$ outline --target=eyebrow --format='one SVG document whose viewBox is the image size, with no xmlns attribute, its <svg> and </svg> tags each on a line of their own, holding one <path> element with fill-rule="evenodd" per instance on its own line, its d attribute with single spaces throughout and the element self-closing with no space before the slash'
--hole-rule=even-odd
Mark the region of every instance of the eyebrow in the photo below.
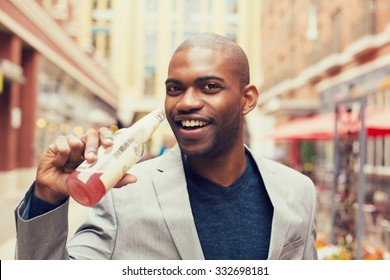
<svg viewBox="0 0 390 280">
<path fill-rule="evenodd" d="M 172 83 L 179 84 L 183 84 L 180 80 L 173 78 L 168 78 L 165 82 L 165 84 Z"/>
<path fill-rule="evenodd" d="M 201 82 L 209 80 L 217 80 L 223 82 L 224 82 L 224 79 L 220 77 L 212 75 L 210 75 L 206 76 L 200 77 L 196 79 L 196 82 Z"/>
<path fill-rule="evenodd" d="M 195 82 L 197 83 L 209 80 L 217 80 L 223 82 L 224 82 L 224 79 L 220 77 L 212 75 L 206 75 L 208 76 L 203 76 L 196 79 Z M 165 84 L 171 83 L 180 84 L 182 85 L 184 83 L 179 80 L 174 78 L 168 78 L 165 82 Z"/>
</svg>

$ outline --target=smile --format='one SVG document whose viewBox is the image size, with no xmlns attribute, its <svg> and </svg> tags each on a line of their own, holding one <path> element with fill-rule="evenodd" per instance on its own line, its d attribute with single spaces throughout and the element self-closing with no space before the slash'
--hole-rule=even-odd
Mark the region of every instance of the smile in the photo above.
<svg viewBox="0 0 390 280">
<path fill-rule="evenodd" d="M 182 127 L 185 128 L 197 128 L 206 126 L 210 123 L 209 122 L 198 120 L 182 120 L 181 123 Z"/>
</svg>

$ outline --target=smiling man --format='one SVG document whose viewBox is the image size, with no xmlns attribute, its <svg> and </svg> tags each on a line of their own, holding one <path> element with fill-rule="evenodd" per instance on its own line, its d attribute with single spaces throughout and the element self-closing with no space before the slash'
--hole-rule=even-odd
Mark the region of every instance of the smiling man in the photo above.
<svg viewBox="0 0 390 280">
<path fill-rule="evenodd" d="M 178 144 L 162 156 L 138 164 L 131 171 L 132 175 L 124 177 L 119 188 L 112 190 L 91 211 L 90 217 L 67 244 L 67 216 L 69 196 L 62 182 L 69 174 L 69 166 L 76 166 L 82 154 L 92 163 L 97 156 L 88 157 L 100 145 L 109 146 L 113 143 L 107 137 L 107 129 L 100 129 L 98 133 L 90 133 L 80 138 L 71 137 L 58 139 L 49 147 L 40 160 L 36 181 L 16 210 L 17 220 L 17 258 L 26 259 L 252 259 L 316 259 L 315 201 L 316 197 L 313 184 L 308 178 L 289 168 L 264 158 L 252 154 L 245 146 L 243 140 L 244 117 L 256 107 L 258 95 L 256 87 L 250 84 L 248 59 L 242 49 L 232 41 L 216 34 L 206 33 L 189 38 L 178 47 L 170 61 L 166 83 L 165 109 L 168 121 L 176 137 Z"/>
</svg>

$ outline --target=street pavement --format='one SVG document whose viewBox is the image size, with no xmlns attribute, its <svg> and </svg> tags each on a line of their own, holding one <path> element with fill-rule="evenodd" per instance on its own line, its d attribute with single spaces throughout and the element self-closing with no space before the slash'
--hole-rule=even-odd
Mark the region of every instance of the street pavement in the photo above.
<svg viewBox="0 0 390 280">
<path fill-rule="evenodd" d="M 26 171 L 12 171 L 12 173 L 0 173 L 0 260 L 10 260 L 14 259 L 14 254 L 16 239 L 16 232 L 15 225 L 14 210 L 35 178 L 35 170 L 31 169 Z M 71 237 L 77 228 L 85 219 L 87 214 L 88 208 L 78 204 L 73 200 L 71 199 L 69 209 L 69 234 Z"/>
</svg>

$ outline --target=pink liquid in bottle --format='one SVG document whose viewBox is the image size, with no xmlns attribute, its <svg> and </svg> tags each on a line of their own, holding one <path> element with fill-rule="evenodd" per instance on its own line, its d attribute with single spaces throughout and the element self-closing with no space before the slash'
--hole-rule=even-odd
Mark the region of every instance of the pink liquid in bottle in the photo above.
<svg viewBox="0 0 390 280">
<path fill-rule="evenodd" d="M 105 194 L 106 190 L 103 183 L 101 182 L 100 177 L 103 173 L 96 173 L 92 174 L 86 183 L 84 183 L 78 179 L 79 172 L 75 171 L 68 177 L 67 182 L 67 186 L 69 194 L 79 203 L 86 206 L 92 206 L 96 205 Z"/>
</svg>

